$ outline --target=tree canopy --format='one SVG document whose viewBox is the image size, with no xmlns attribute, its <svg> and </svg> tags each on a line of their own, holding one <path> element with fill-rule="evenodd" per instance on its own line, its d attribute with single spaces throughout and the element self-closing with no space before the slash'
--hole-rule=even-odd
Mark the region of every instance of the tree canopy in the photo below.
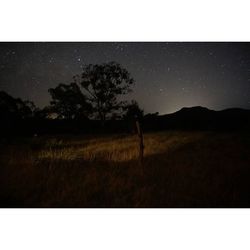
<svg viewBox="0 0 250 250">
<path fill-rule="evenodd" d="M 143 118 L 144 112 L 139 106 L 139 104 L 134 100 L 132 100 L 131 103 L 127 104 L 124 108 L 125 113 L 123 117 L 126 120 L 141 120 Z"/>
<path fill-rule="evenodd" d="M 88 102 L 87 102 L 86 98 L 81 91 L 79 86 L 75 83 L 72 83 L 68 85 L 64 84 L 60 84 L 56 87 L 55 88 L 51 88 L 48 90 L 51 95 L 52 99 L 51 103 L 52 107 L 52 110 L 57 113 L 59 118 L 72 119 L 80 118 L 84 118 L 88 117 L 91 112 L 92 108 L 90 103 Z"/>
<path fill-rule="evenodd" d="M 97 118 L 103 122 L 108 118 L 113 118 L 118 116 L 119 112 L 121 113 L 126 102 L 121 100 L 122 96 L 132 91 L 131 87 L 134 83 L 133 79 L 130 75 L 128 71 L 119 64 L 114 62 L 108 62 L 110 63 L 96 64 L 90 64 L 83 67 L 81 74 L 73 76 L 73 82 L 69 84 L 65 84 L 61 83 L 56 87 L 48 90 L 52 98 L 51 105 L 51 109 L 58 114 L 59 118 L 72 119 L 82 117 Z"/>
<path fill-rule="evenodd" d="M 19 98 L 15 98 L 3 91 L 0 91 L 0 114 L 1 118 L 6 119 L 24 119 L 32 117 L 35 113 L 37 109 L 33 102 L 29 101 L 25 101 Z"/>
<path fill-rule="evenodd" d="M 93 65 L 93 64 L 88 65 L 83 68 L 82 74 L 74 77 L 75 83 L 80 85 L 88 101 L 91 103 L 94 115 L 100 119 L 100 120 L 105 121 L 108 116 L 113 116 L 115 112 L 119 112 L 124 104 L 124 101 L 119 100 L 119 97 L 128 93 L 132 91 L 131 87 L 134 83 L 133 79 L 130 75 L 128 71 L 119 64 L 114 62 L 108 62 L 110 63 L 97 64 Z"/>
</svg>

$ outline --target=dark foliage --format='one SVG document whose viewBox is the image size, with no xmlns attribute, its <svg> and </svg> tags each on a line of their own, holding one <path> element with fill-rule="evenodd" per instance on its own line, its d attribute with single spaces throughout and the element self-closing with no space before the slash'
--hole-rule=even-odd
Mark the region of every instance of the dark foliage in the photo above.
<svg viewBox="0 0 250 250">
<path fill-rule="evenodd" d="M 91 104 L 86 100 L 86 98 L 81 91 L 79 87 L 76 83 L 72 83 L 68 85 L 64 84 L 60 84 L 56 87 L 55 88 L 51 88 L 48 90 L 52 98 L 51 105 L 51 112 L 55 112 L 58 116 L 58 118 L 71 119 L 76 119 L 87 118 L 90 114 L 92 110 Z"/>
<path fill-rule="evenodd" d="M 32 117 L 35 113 L 36 112 L 36 108 L 33 102 L 29 101 L 23 101 L 22 99 L 18 98 L 14 98 L 5 92 L 4 91 L 0 91 L 0 116 L 2 120 L 9 120 L 24 119 Z"/>
<path fill-rule="evenodd" d="M 99 64 L 91 64 L 84 67 L 82 74 L 74 77 L 75 82 L 79 84 L 83 89 L 85 95 L 92 105 L 95 116 L 103 122 L 108 118 L 106 117 L 112 117 L 117 112 L 121 111 L 121 109 L 125 102 L 117 100 L 121 96 L 131 92 L 131 86 L 134 82 L 133 78 L 131 77 L 129 73 L 126 69 L 122 68 L 120 64 L 113 62 L 109 63 Z"/>
<path fill-rule="evenodd" d="M 131 103 L 128 104 L 124 106 L 125 115 L 124 113 L 123 118 L 125 120 L 127 120 L 132 121 L 136 119 L 141 121 L 144 115 L 144 111 L 140 108 L 138 103 L 134 100 L 132 100 Z"/>
</svg>

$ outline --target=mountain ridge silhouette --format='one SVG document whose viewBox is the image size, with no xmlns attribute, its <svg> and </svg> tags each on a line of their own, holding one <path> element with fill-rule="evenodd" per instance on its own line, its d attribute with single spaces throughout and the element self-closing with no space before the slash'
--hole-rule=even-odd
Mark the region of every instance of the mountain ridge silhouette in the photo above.
<svg viewBox="0 0 250 250">
<path fill-rule="evenodd" d="M 212 110 L 205 107 L 199 106 L 192 107 L 184 107 L 177 111 L 173 113 L 156 116 L 154 120 L 148 119 L 145 124 L 146 127 L 152 125 L 151 129 L 188 129 L 214 130 L 230 130 L 235 129 L 239 130 L 244 129 L 242 130 L 250 129 L 250 110 L 241 108 L 231 108 L 225 109 L 218 111 Z"/>
</svg>

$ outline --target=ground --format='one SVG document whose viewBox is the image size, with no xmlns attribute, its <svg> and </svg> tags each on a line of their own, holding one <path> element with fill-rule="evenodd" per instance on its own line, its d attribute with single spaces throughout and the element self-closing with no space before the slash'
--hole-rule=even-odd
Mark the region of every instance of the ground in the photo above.
<svg viewBox="0 0 250 250">
<path fill-rule="evenodd" d="M 150 133 L 144 135 L 145 143 L 145 156 L 142 166 L 138 161 L 138 143 L 136 135 L 108 135 L 95 137 L 89 135 L 39 136 L 31 138 L 14 138 L 7 140 L 2 140 L 0 154 L 0 207 L 7 207 L 159 207 L 250 207 L 250 133 L 193 132 L 167 131 L 168 132 Z"/>
</svg>

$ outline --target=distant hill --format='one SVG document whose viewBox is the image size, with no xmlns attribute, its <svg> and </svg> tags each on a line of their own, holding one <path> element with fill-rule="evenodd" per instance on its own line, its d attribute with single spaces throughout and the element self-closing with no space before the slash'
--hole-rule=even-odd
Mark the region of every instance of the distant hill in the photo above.
<svg viewBox="0 0 250 250">
<path fill-rule="evenodd" d="M 197 130 L 195 129 L 206 130 L 250 130 L 250 110 L 243 109 L 237 108 L 226 109 L 221 111 L 216 111 L 203 107 L 198 106 L 196 107 L 187 108 L 185 107 L 175 113 L 146 118 L 144 122 L 145 129 L 161 129 L 159 130 L 168 129 L 184 129 Z"/>
</svg>

